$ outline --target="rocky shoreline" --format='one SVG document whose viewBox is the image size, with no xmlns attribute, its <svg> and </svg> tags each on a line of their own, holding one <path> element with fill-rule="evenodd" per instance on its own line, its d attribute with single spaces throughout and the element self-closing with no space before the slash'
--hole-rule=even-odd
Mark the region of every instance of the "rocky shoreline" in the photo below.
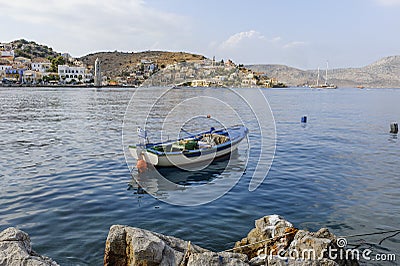
<svg viewBox="0 0 400 266">
<path fill-rule="evenodd" d="M 338 245 L 338 238 L 327 229 L 323 228 L 316 232 L 310 232 L 297 229 L 289 222 L 277 215 L 269 215 L 255 221 L 255 228 L 250 231 L 246 237 L 236 243 L 232 249 L 220 252 L 216 252 L 203 248 L 188 241 L 138 228 L 120 225 L 111 226 L 106 242 L 104 257 L 104 265 L 180 265 L 190 266 L 205 265 L 308 265 L 359 265 L 357 260 L 336 255 L 341 254 L 346 254 L 346 250 Z M 32 250 L 29 235 L 15 228 L 9 228 L 0 233 L 0 265 L 28 265 L 32 266 L 41 265 L 53 266 L 58 264 L 51 259 L 40 255 Z"/>
</svg>

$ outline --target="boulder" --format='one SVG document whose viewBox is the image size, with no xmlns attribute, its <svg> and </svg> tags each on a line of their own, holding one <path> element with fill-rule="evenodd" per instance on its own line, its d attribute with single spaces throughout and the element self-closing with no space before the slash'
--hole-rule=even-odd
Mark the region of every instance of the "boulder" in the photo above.
<svg viewBox="0 0 400 266">
<path fill-rule="evenodd" d="M 238 254 L 225 252 L 216 253 L 205 249 L 191 243 L 171 236 L 167 236 L 141 229 L 132 227 L 117 225 L 111 227 L 107 238 L 104 259 L 104 265 L 145 265 L 149 266 L 154 265 L 242 265 L 248 265 L 247 256 L 242 254 Z"/>
<path fill-rule="evenodd" d="M 212 265 L 216 265 L 221 266 L 219 265 L 234 266 L 249 266 L 247 256 L 243 254 L 238 254 L 226 252 L 221 252 L 217 253 L 213 252 L 206 252 L 202 253 L 195 253 L 190 255 L 186 265 L 189 266 Z"/>
<path fill-rule="evenodd" d="M 253 266 L 260 265 L 276 265 L 317 266 L 358 265 L 358 261 L 334 256 L 329 257 L 329 251 L 331 250 L 340 254 L 340 248 L 336 245 L 337 237 L 324 227 L 317 232 L 310 232 L 294 228 L 293 225 L 280 216 L 274 215 L 262 217 L 255 221 L 255 228 L 250 231 L 247 237 L 236 243 L 234 248 L 235 252 L 245 253 L 250 260 L 249 264 Z M 342 254 L 346 253 L 344 249 Z"/>
<path fill-rule="evenodd" d="M 118 225 L 112 226 L 107 239 L 104 260 L 104 265 L 144 265 L 148 266 L 157 265 L 177 265 L 181 266 L 220 265 L 268 265 L 279 266 L 284 265 L 307 266 L 347 266 L 358 265 L 357 261 L 338 257 L 330 258 L 328 250 L 334 250 L 340 255 L 340 251 L 347 252 L 340 249 L 336 243 L 337 237 L 324 227 L 316 232 L 310 232 L 294 228 L 292 224 L 278 215 L 270 215 L 255 221 L 255 228 L 250 231 L 247 237 L 236 243 L 233 252 L 213 252 L 188 242 L 171 236 L 167 236 L 142 229 Z"/>
<path fill-rule="evenodd" d="M 289 245 L 297 231 L 290 222 L 287 221 L 280 216 L 276 215 L 269 215 L 271 216 L 266 216 L 255 221 L 255 228 L 250 231 L 246 237 L 236 243 L 234 248 L 236 252 L 242 253 L 247 255 L 249 259 L 256 257 L 261 253 L 265 254 L 267 251 L 268 255 L 272 250 L 279 250 L 281 247 L 284 248 Z M 270 239 L 275 239 L 275 241 L 265 241 Z"/>
<path fill-rule="evenodd" d="M 33 251 L 31 247 L 31 243 L 29 235 L 22 231 L 18 229 L 12 227 L 0 232 L 0 266 L 11 265 L 39 266 L 54 266 L 58 265 L 57 263 L 48 257 L 42 256 Z"/>
</svg>

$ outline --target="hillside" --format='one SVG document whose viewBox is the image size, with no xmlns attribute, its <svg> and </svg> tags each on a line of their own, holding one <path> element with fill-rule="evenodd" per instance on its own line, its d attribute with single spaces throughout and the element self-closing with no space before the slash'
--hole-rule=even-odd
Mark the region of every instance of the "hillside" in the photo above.
<svg viewBox="0 0 400 266">
<path fill-rule="evenodd" d="M 161 69 L 168 65 L 180 62 L 188 62 L 202 60 L 206 58 L 204 56 L 182 52 L 147 51 L 143 52 L 134 53 L 112 52 L 101 52 L 87 55 L 78 59 L 85 64 L 90 66 L 94 65 L 96 58 L 99 58 L 101 62 L 102 73 L 107 76 L 112 77 L 122 76 L 126 76 L 133 72 L 137 69 L 137 65 L 143 60 L 150 61 L 157 64 Z"/>
<path fill-rule="evenodd" d="M 90 54 L 77 59 L 90 68 L 92 68 L 96 59 L 99 58 L 101 62 L 102 74 L 112 79 L 119 77 L 128 78 L 134 73 L 141 72 L 141 61 L 156 63 L 160 69 L 171 64 L 185 62 L 192 62 L 207 59 L 201 55 L 182 52 L 149 51 L 133 53 L 120 52 L 117 51 L 113 52 L 102 52 Z M 354 87 L 359 86 L 379 88 L 400 88 L 400 56 L 389 56 L 381 59 L 369 65 L 359 68 L 347 68 L 333 69 L 329 70 L 329 83 L 333 83 L 340 87 Z M 316 85 L 317 74 L 317 70 L 303 70 L 282 65 L 249 65 L 245 67 L 253 71 L 265 73 L 268 77 L 276 79 L 289 86 Z M 47 46 L 31 41 L 20 39 L 11 42 L 16 57 L 23 56 L 31 59 L 38 58 L 54 58 L 60 55 L 60 53 Z M 324 83 L 325 71 L 321 69 L 320 76 L 320 83 Z M 3 60 L 0 63 L 4 64 L 8 63 Z M 144 75 L 144 79 L 148 78 Z"/>
<path fill-rule="evenodd" d="M 328 75 L 329 83 L 333 83 L 340 87 L 352 87 L 361 86 L 373 88 L 400 88 L 400 56 L 390 56 L 382 59 L 362 68 L 345 68 L 329 70 Z M 317 70 L 303 70 L 280 65 L 248 65 L 246 67 L 254 71 L 261 72 L 265 72 L 268 76 L 276 78 L 290 86 L 298 86 L 306 84 L 315 84 L 317 77 Z M 321 70 L 320 75 L 320 83 L 324 82 L 325 71 Z"/>
<path fill-rule="evenodd" d="M 14 48 L 15 56 L 18 57 L 20 56 L 25 57 L 31 59 L 40 57 L 45 58 L 52 57 L 56 57 L 60 55 L 61 54 L 57 52 L 52 49 L 52 48 L 45 45 L 37 44 L 38 43 L 32 41 L 28 41 L 24 39 L 19 39 L 21 40 L 16 40 L 11 42 Z"/>
</svg>

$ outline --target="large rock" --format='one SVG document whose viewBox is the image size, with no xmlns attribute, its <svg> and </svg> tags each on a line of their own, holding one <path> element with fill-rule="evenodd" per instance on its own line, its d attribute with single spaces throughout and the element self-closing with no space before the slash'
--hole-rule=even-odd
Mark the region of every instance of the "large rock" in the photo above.
<svg viewBox="0 0 400 266">
<path fill-rule="evenodd" d="M 31 245 L 30 237 L 24 232 L 18 229 L 12 227 L 5 230 L 0 233 L 0 266 L 13 265 L 17 266 L 21 265 L 28 266 L 54 266 L 59 265 L 51 259 L 47 257 L 42 256 L 38 254 L 32 250 Z"/>
<path fill-rule="evenodd" d="M 336 245 L 337 237 L 324 227 L 317 232 L 310 232 L 294 228 L 293 225 L 280 216 L 272 215 L 256 220 L 255 224 L 255 228 L 250 231 L 247 237 L 236 243 L 234 248 L 235 252 L 239 252 L 248 255 L 250 265 L 278 265 L 315 266 L 358 265 L 358 261 L 334 256 L 340 254 L 341 249 Z M 328 256 L 331 249 L 333 256 Z M 342 254 L 346 254 L 344 249 Z"/>
<path fill-rule="evenodd" d="M 289 245 L 297 231 L 292 224 L 281 217 L 277 215 L 269 215 L 271 216 L 266 216 L 255 221 L 255 228 L 250 231 L 246 237 L 236 243 L 234 248 L 236 252 L 242 253 L 247 255 L 249 259 L 256 257 L 262 253 L 270 253 L 274 249 L 279 250 L 280 248 L 284 248 Z M 274 239 L 277 241 L 265 241 L 270 239 Z"/>
<path fill-rule="evenodd" d="M 238 266 L 245 266 L 249 265 L 248 263 L 247 256 L 242 254 L 238 254 L 226 252 L 221 252 L 217 253 L 213 252 L 205 252 L 203 253 L 199 253 L 191 254 L 187 262 L 187 266 L 215 265 Z"/>
<path fill-rule="evenodd" d="M 225 252 L 218 253 L 212 252 L 186 241 L 173 237 L 160 234 L 137 228 L 118 225 L 113 225 L 110 230 L 107 238 L 104 259 L 104 265 L 145 265 L 149 266 L 154 265 L 242 265 L 248 265 L 247 256 L 242 254 L 229 253 Z"/>
<path fill-rule="evenodd" d="M 233 249 L 235 253 L 227 252 L 213 252 L 177 238 L 156 233 L 141 229 L 118 225 L 112 226 L 107 239 L 104 260 L 104 265 L 177 265 L 181 266 L 224 265 L 266 265 L 281 266 L 285 265 L 308 266 L 325 266 L 358 265 L 356 260 L 343 259 L 339 257 L 330 258 L 328 250 L 335 250 L 339 255 L 341 250 L 346 255 L 345 249 L 340 249 L 336 243 L 337 239 L 329 230 L 324 228 L 316 232 L 310 232 L 294 228 L 292 224 L 278 215 L 270 215 L 255 221 L 255 228 L 250 231 L 247 237 L 236 243 Z"/>
</svg>

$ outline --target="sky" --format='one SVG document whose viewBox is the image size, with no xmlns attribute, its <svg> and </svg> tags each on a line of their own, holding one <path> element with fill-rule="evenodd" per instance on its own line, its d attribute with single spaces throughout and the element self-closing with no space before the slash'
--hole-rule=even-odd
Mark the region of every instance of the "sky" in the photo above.
<svg viewBox="0 0 400 266">
<path fill-rule="evenodd" d="M 239 64 L 283 64 L 303 69 L 323 68 L 328 60 L 331 68 L 352 67 L 361 67 L 374 62 L 385 56 L 400 55 L 400 0 L 267 0 L 240 1 L 232 0 L 117 0 L 12 0 L 0 0 L 0 43 L 22 38 L 50 46 L 59 52 L 67 52 L 76 57 L 99 51 L 115 51 L 136 52 L 150 50 L 181 51 L 202 54 L 209 58 L 230 59 Z"/>
</svg>

